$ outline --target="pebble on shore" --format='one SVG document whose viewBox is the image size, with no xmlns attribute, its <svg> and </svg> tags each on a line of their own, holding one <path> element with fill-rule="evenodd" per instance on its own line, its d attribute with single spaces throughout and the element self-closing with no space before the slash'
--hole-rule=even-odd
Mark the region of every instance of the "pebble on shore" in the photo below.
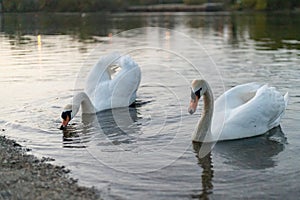
<svg viewBox="0 0 300 200">
<path fill-rule="evenodd" d="M 44 158 L 41 160 L 37 159 L 35 156 L 26 154 L 26 152 L 19 144 L 12 140 L 7 139 L 5 136 L 0 136 L 0 199 L 100 199 L 100 193 L 94 188 L 89 188 L 80 186 L 77 184 L 77 180 L 68 177 L 68 170 L 63 166 L 57 166 L 47 163 L 47 162 L 52 160 L 48 158 Z"/>
</svg>

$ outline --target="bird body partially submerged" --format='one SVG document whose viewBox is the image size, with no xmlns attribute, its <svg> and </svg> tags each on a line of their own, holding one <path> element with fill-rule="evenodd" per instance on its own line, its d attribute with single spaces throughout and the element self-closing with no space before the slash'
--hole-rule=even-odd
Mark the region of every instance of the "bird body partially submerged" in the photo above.
<svg viewBox="0 0 300 200">
<path fill-rule="evenodd" d="M 192 84 L 192 92 L 197 96 L 192 96 L 191 105 L 190 103 L 189 111 L 191 114 L 196 111 L 196 107 L 201 96 L 203 96 L 204 104 L 203 114 L 193 135 L 193 141 L 204 142 L 239 139 L 251 137 L 263 134 L 269 130 L 279 125 L 288 103 L 288 92 L 283 97 L 274 87 L 270 87 L 266 84 L 250 83 L 236 86 L 227 91 L 214 101 L 212 92 L 208 83 L 203 80 L 194 80 Z M 197 91 L 200 95 L 196 95 Z"/>
<path fill-rule="evenodd" d="M 95 113 L 103 110 L 120 107 L 125 107 L 130 105 L 136 101 L 136 95 L 141 79 L 141 71 L 139 67 L 131 57 L 127 55 L 121 55 L 117 53 L 113 53 L 101 58 L 91 70 L 87 78 L 84 92 L 80 92 L 73 96 L 72 104 L 67 105 L 62 113 L 62 122 L 61 129 L 65 128 L 70 120 L 78 113 L 80 106 L 83 113 Z"/>
</svg>

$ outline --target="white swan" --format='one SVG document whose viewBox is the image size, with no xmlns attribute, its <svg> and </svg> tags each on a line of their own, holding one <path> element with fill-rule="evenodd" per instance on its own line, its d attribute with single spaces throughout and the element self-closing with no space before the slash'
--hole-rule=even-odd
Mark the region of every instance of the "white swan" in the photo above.
<svg viewBox="0 0 300 200">
<path fill-rule="evenodd" d="M 208 142 L 239 139 L 256 136 L 263 134 L 274 127 L 278 126 L 287 106 L 288 100 L 288 92 L 283 96 L 273 87 L 269 87 L 265 84 L 251 83 L 236 86 L 227 91 L 223 94 L 214 102 L 213 94 L 209 85 L 206 80 L 194 80 L 192 83 L 191 102 L 188 110 L 190 114 L 193 114 L 196 110 L 199 98 L 203 95 L 204 105 L 202 116 L 192 137 L 192 140 L 198 142 Z"/>
<path fill-rule="evenodd" d="M 103 110 L 120 107 L 125 107 L 134 103 L 136 98 L 136 93 L 141 80 L 141 71 L 139 67 L 129 55 L 123 56 L 117 53 L 113 53 L 106 56 L 100 58 L 100 59 L 93 67 L 89 73 L 84 92 L 77 93 L 73 98 L 72 104 L 65 106 L 61 116 L 63 120 L 62 122 L 61 129 L 65 128 L 71 119 L 78 113 L 80 106 L 81 106 L 82 113 L 95 113 Z"/>
</svg>

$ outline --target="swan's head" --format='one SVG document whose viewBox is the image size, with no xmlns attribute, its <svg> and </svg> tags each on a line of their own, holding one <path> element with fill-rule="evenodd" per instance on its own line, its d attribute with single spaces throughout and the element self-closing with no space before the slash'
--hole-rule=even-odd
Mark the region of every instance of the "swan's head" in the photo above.
<svg viewBox="0 0 300 200">
<path fill-rule="evenodd" d="M 202 80 L 194 80 L 192 81 L 191 90 L 191 97 L 190 104 L 188 110 L 189 113 L 192 114 L 195 112 L 198 104 L 198 102 L 201 97 L 205 92 L 207 88 L 207 86 L 206 81 Z"/>
<path fill-rule="evenodd" d="M 60 130 L 64 130 L 67 126 L 69 122 L 72 118 L 72 105 L 69 105 L 65 106 L 65 107 L 61 115 L 62 120 L 62 124 L 61 125 Z"/>
</svg>

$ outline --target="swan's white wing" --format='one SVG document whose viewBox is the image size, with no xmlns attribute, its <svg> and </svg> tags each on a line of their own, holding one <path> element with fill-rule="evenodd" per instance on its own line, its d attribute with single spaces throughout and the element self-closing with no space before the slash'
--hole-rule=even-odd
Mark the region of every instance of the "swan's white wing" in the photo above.
<svg viewBox="0 0 300 200">
<path fill-rule="evenodd" d="M 259 88 L 255 96 L 250 100 L 244 104 L 234 109 L 228 111 L 229 114 L 225 120 L 225 122 L 220 139 L 222 140 L 231 139 L 237 139 L 241 138 L 250 137 L 262 134 L 274 127 L 279 125 L 280 118 L 284 112 L 286 105 L 284 98 L 281 94 L 272 87 L 264 86 Z"/>
<path fill-rule="evenodd" d="M 114 63 L 118 65 L 122 68 L 112 79 L 108 80 L 101 80 L 96 86 L 93 98 L 95 107 L 97 111 L 99 111 L 112 108 L 128 106 L 134 102 L 136 97 L 136 92 L 139 86 L 141 78 L 141 71 L 137 64 L 128 56 L 123 56 Z"/>
<path fill-rule="evenodd" d="M 96 63 L 90 71 L 88 76 L 86 82 L 85 90 L 89 97 L 93 100 L 95 95 L 95 91 L 102 88 L 99 88 L 99 85 L 107 81 L 110 81 L 111 78 L 110 67 L 116 63 L 121 56 L 119 53 L 114 52 L 108 55 L 101 57 L 97 63 Z"/>
<path fill-rule="evenodd" d="M 254 83 L 248 83 L 236 86 L 230 89 L 224 93 L 219 97 L 218 97 L 214 103 L 214 112 L 212 122 L 212 132 L 214 136 L 214 138 L 218 139 L 221 133 L 224 132 L 225 127 L 224 126 L 225 122 L 227 122 L 230 115 L 234 109 L 244 104 L 248 101 L 255 96 L 257 90 L 261 87 L 262 87 L 262 84 L 253 82 Z"/>
<path fill-rule="evenodd" d="M 216 99 L 214 108 L 215 112 L 224 112 L 225 108 L 230 110 L 235 108 L 243 104 L 249 100 L 254 96 L 256 92 L 263 84 L 252 82 L 254 83 L 249 83 L 236 86 L 230 89 L 221 95 L 221 96 Z"/>
<path fill-rule="evenodd" d="M 121 70 L 110 83 L 110 88 L 112 95 L 112 102 L 115 108 L 116 107 L 127 106 L 131 104 L 135 101 L 136 97 L 136 92 L 139 86 L 141 79 L 141 71 L 139 67 L 130 56 L 126 55 L 128 56 L 122 56 L 120 60 L 119 61 L 119 65 L 121 66 Z"/>
</svg>

